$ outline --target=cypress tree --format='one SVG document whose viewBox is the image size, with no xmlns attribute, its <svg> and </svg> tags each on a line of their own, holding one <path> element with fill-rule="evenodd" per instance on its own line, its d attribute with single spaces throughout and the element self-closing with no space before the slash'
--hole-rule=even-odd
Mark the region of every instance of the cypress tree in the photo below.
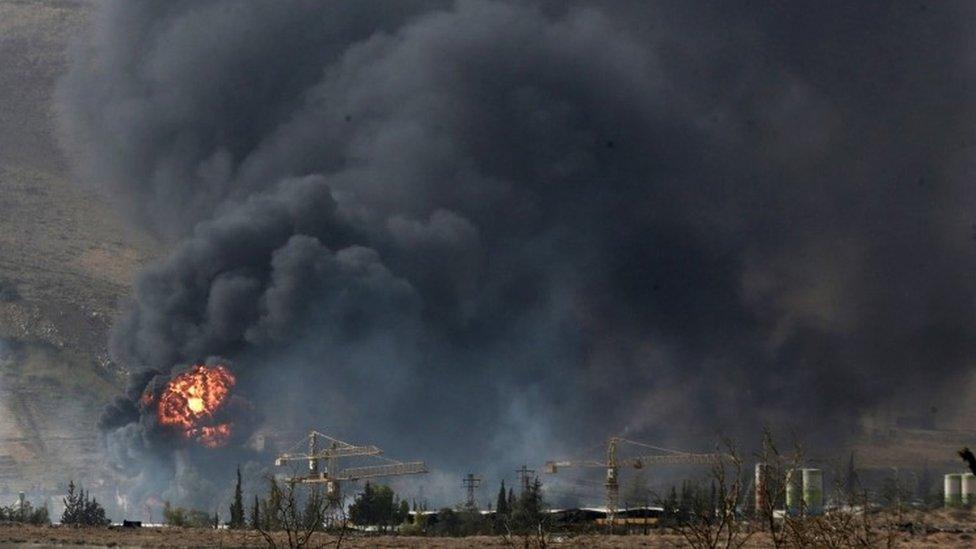
<svg viewBox="0 0 976 549">
<path fill-rule="evenodd" d="M 258 529 L 261 527 L 260 516 L 260 508 L 258 496 L 255 493 L 254 498 L 254 502 L 252 510 L 251 521 L 251 529 Z"/>
<path fill-rule="evenodd" d="M 506 498 L 506 490 L 504 480 L 502 480 L 498 494 L 496 504 L 496 512 L 499 516 L 503 516 L 508 515 L 509 509 L 508 502 Z"/>
<path fill-rule="evenodd" d="M 230 520 L 228 524 L 230 528 L 239 529 L 245 526 L 244 510 L 242 498 L 242 479 L 239 464 L 237 470 L 237 478 L 233 503 L 230 507 Z"/>
<path fill-rule="evenodd" d="M 852 499 L 857 490 L 858 483 L 858 478 L 854 462 L 854 454 L 852 450 L 850 454 L 845 479 L 845 488 L 847 493 L 847 497 Z M 927 466 L 926 471 L 927 473 Z"/>
</svg>

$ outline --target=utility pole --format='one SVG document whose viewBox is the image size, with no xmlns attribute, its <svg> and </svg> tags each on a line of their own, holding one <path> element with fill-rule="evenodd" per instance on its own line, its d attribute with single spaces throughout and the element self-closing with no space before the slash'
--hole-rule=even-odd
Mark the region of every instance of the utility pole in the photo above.
<svg viewBox="0 0 976 549">
<path fill-rule="evenodd" d="M 606 461 L 607 461 L 606 480 L 605 484 L 606 494 L 606 501 L 608 525 L 612 533 L 619 497 L 619 484 L 618 479 L 619 469 L 619 465 L 617 461 L 617 449 L 619 442 L 619 437 L 611 437 L 608 441 Z"/>
<path fill-rule="evenodd" d="M 535 470 L 528 469 L 526 465 L 524 465 L 520 469 L 515 470 L 519 475 L 520 481 L 522 488 L 522 492 L 527 492 L 529 488 L 532 476 L 535 472 Z"/>
<path fill-rule="evenodd" d="M 465 505 L 466 509 L 477 509 L 477 503 L 475 499 L 475 490 L 481 486 L 482 478 L 471 473 L 469 473 L 464 477 L 462 479 L 462 484 L 466 489 L 467 493 Z"/>
</svg>

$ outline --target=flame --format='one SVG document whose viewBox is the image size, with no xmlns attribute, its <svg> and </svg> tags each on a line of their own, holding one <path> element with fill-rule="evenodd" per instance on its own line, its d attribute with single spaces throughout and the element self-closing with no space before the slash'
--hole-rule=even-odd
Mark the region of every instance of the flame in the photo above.
<svg viewBox="0 0 976 549">
<path fill-rule="evenodd" d="M 225 402 L 236 380 L 227 368 L 221 365 L 214 366 L 196 365 L 189 371 L 174 377 L 167 385 L 159 397 L 157 415 L 159 424 L 178 428 L 186 439 L 193 440 L 207 447 L 214 448 L 225 445 L 231 434 L 231 423 L 205 424 Z"/>
</svg>

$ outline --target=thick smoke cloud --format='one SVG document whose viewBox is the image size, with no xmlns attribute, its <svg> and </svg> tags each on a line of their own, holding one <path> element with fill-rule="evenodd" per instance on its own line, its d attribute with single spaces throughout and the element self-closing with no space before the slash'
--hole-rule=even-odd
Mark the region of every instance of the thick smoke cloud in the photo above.
<svg viewBox="0 0 976 549">
<path fill-rule="evenodd" d="M 851 432 L 861 414 L 907 396 L 926 409 L 967 372 L 974 349 L 972 221 L 974 42 L 972 4 L 931 3 L 776 5 L 746 2 L 709 5 L 459 2 L 211 2 L 108 2 L 101 7 L 59 90 L 64 141 L 84 180 L 107 192 L 133 220 L 171 242 L 171 251 L 143 273 L 111 339 L 114 358 L 133 371 L 166 371 L 216 354 L 232 360 L 242 385 L 271 423 L 298 430 L 324 426 L 445 467 L 507 470 L 512 463 L 543 459 L 618 432 L 702 448 L 714 433 L 755 434 L 762 422 L 802 424 L 837 441 Z M 120 433 L 139 419 L 110 421 Z"/>
</svg>

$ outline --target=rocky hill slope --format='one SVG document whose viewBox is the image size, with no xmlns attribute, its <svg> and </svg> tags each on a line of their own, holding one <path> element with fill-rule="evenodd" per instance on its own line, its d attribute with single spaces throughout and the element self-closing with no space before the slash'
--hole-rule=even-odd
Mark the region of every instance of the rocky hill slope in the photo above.
<svg viewBox="0 0 976 549">
<path fill-rule="evenodd" d="M 72 182 L 68 166 L 57 145 L 52 97 L 55 84 L 66 63 L 66 48 L 74 34 L 83 29 L 91 7 L 87 2 L 56 1 L 28 2 L 0 0 L 0 495 L 20 489 L 54 490 L 71 476 L 91 476 L 90 466 L 96 461 L 95 424 L 100 406 L 117 391 L 123 381 L 107 356 L 105 335 L 120 298 L 124 298 L 135 270 L 148 259 L 153 241 L 127 228 L 104 201 Z"/>
</svg>

